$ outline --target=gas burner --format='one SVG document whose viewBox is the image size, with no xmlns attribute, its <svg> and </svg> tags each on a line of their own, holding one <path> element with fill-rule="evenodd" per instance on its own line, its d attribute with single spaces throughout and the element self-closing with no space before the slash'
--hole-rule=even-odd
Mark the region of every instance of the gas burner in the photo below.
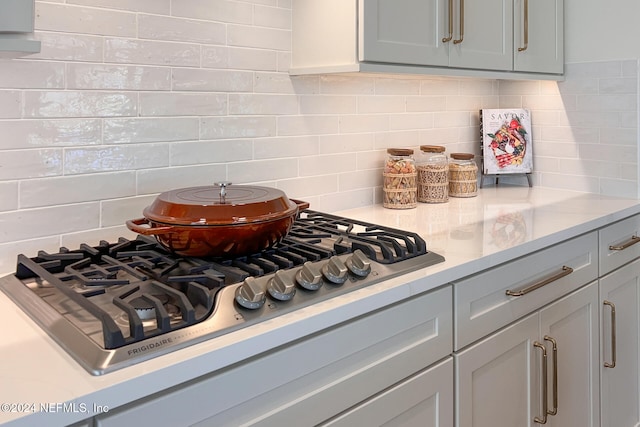
<svg viewBox="0 0 640 427">
<path fill-rule="evenodd" d="M 302 210 L 285 239 L 273 247 L 261 252 L 233 258 L 199 258 L 179 256 L 169 252 L 151 237 L 138 236 L 134 239 L 121 238 L 112 243 L 102 241 L 96 246 L 82 244 L 76 249 L 61 248 L 57 254 L 39 251 L 35 257 L 18 256 L 16 273 L 0 279 L 0 288 L 19 305 L 92 374 L 101 374 L 185 346 L 237 330 L 351 291 L 443 261 L 441 256 L 427 250 L 425 241 L 418 234 L 310 210 Z"/>
</svg>

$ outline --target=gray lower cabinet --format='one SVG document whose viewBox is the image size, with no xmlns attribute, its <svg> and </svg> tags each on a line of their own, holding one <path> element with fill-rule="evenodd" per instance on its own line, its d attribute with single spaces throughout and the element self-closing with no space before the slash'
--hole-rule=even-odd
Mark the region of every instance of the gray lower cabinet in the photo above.
<svg viewBox="0 0 640 427">
<path fill-rule="evenodd" d="M 453 410 L 453 372 L 451 359 L 453 322 L 451 286 L 445 286 L 325 331 L 306 339 L 256 357 L 252 360 L 137 402 L 96 417 L 96 426 L 148 425 L 163 426 L 189 425 L 202 426 L 311 426 L 323 423 L 341 423 L 341 417 L 367 417 L 377 412 L 383 402 L 387 420 L 397 420 L 395 425 L 452 426 Z M 419 408 L 408 407 L 404 395 L 419 393 L 411 398 Z M 434 390 L 429 378 L 444 386 L 441 391 Z M 442 412 L 434 416 L 433 410 Z"/>
<path fill-rule="evenodd" d="M 600 230 L 600 317 L 601 351 L 600 364 L 601 386 L 601 427 L 640 426 L 640 243 L 640 215 L 636 215 L 610 225 Z"/>
</svg>

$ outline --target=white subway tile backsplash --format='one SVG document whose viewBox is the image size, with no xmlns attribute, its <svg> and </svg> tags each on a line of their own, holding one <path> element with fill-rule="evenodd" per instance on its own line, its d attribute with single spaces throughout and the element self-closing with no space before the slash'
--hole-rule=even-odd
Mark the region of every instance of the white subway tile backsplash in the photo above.
<svg viewBox="0 0 640 427">
<path fill-rule="evenodd" d="M 259 93 L 293 93 L 301 95 L 310 94 L 319 94 L 319 80 L 317 76 L 293 76 L 289 77 L 287 74 L 279 73 L 256 72 L 254 80 L 254 92 Z"/>
<path fill-rule="evenodd" d="M 42 52 L 25 58 L 0 61 L 0 219 L 0 262 L 19 248 L 46 248 L 63 243 L 73 245 L 132 234 L 123 223 L 141 214 L 158 192 L 227 180 L 282 188 L 288 196 L 310 201 L 313 209 L 330 211 L 381 202 L 381 171 L 388 147 L 410 147 L 417 152 L 422 144 L 444 145 L 448 153 L 461 150 L 479 154 L 478 110 L 482 108 L 530 108 L 533 119 L 535 185 L 637 197 L 638 193 L 638 59 L 585 64 L 567 64 L 565 81 L 515 81 L 427 76 L 365 75 L 326 75 L 288 76 L 291 57 L 291 0 L 52 0 L 36 2 L 36 36 L 42 43 Z M 22 228 L 24 221 L 38 222 L 35 229 Z"/>
<path fill-rule="evenodd" d="M 417 79 L 401 79 L 387 78 L 380 76 L 382 77 L 376 79 L 374 84 L 376 95 L 410 95 L 415 96 L 420 94 L 421 81 Z"/>
<path fill-rule="evenodd" d="M 250 3 L 230 0 L 179 0 L 179 7 L 174 6 L 172 10 L 172 15 L 177 16 L 228 23 L 236 23 L 251 24 L 253 17 L 253 7 Z"/>
<path fill-rule="evenodd" d="M 278 135 L 318 135 L 339 133 L 341 128 L 341 117 L 332 115 L 306 115 L 302 116 L 281 116 L 277 118 L 277 129 Z"/>
<path fill-rule="evenodd" d="M 144 144 L 122 144 L 107 146 L 102 145 L 95 147 L 69 148 L 64 150 L 64 175 L 83 174 L 149 168 L 164 167 L 169 166 L 169 143 L 146 143 Z"/>
<path fill-rule="evenodd" d="M 44 89 L 59 89 L 64 88 L 64 63 L 40 61 L 18 60 L 0 59 L 0 89 L 8 88 L 11 89 L 15 88 Z"/>
<path fill-rule="evenodd" d="M 18 118 L 21 116 L 22 106 L 22 92 L 15 90 L 16 91 L 8 90 L 0 90 L 0 119 L 14 118 Z"/>
<path fill-rule="evenodd" d="M 66 0 L 66 3 L 98 7 L 109 9 L 118 9 L 139 12 L 143 12 L 159 14 L 169 14 L 171 7 L 171 0 L 137 0 L 133 2 L 129 0 Z"/>
<path fill-rule="evenodd" d="M 36 148 L 81 145 L 99 144 L 101 139 L 102 127 L 100 119 L 75 119 L 37 120 L 0 120 L 0 135 L 5 135 L 2 144 L 2 149 Z"/>
<path fill-rule="evenodd" d="M 200 122 L 200 138 L 205 140 L 212 139 L 239 138 L 262 137 L 268 137 L 276 135 L 276 117 L 248 116 L 246 117 L 212 117 L 202 118 Z"/>
<path fill-rule="evenodd" d="M 116 65 L 91 64 L 67 64 L 67 88 L 79 90 L 138 90 L 142 91 L 151 90 L 171 90 L 171 69 L 163 67 Z"/>
<path fill-rule="evenodd" d="M 137 178 L 137 194 L 142 195 L 159 193 L 175 189 L 195 186 L 210 185 L 216 182 L 227 180 L 227 166 L 223 164 L 208 164 L 204 165 L 192 165 L 181 167 L 175 167 L 155 169 L 141 170 L 136 172 Z"/>
<path fill-rule="evenodd" d="M 390 116 L 385 114 L 359 114 L 357 115 L 344 115 L 340 117 L 340 132 L 345 133 L 379 132 L 391 130 Z"/>
<path fill-rule="evenodd" d="M 173 41 L 224 45 L 226 41 L 226 28 L 224 24 L 217 22 L 204 21 L 197 19 L 186 19 L 167 16 L 138 14 L 138 37 L 143 39 Z"/>
<path fill-rule="evenodd" d="M 239 139 L 223 140 L 176 142 L 171 144 L 171 157 L 170 164 L 174 166 L 191 165 L 195 164 L 224 163 L 251 160 L 253 157 L 253 143 L 251 140 Z"/>
<path fill-rule="evenodd" d="M 248 92 L 252 90 L 253 80 L 253 73 L 248 71 L 211 70 L 180 68 L 174 68 L 172 71 L 173 90 L 190 91 L 208 91 L 231 92 Z"/>
<path fill-rule="evenodd" d="M 104 119 L 104 135 L 103 139 L 104 143 L 130 143 L 193 140 L 198 139 L 199 133 L 199 122 L 198 118 L 173 118 L 142 118 L 120 119 Z"/>
<path fill-rule="evenodd" d="M 99 228 L 99 202 L 89 202 L 79 204 L 54 206 L 45 208 L 27 209 L 0 213 L 0 221 L 3 225 L 0 229 L 0 243 L 12 242 L 50 236 L 57 236 L 63 233 Z"/>
<path fill-rule="evenodd" d="M 228 111 L 227 95 L 215 93 L 202 93 L 154 92 L 142 93 L 139 95 L 140 109 L 140 116 L 209 116 L 226 115 Z"/>
<path fill-rule="evenodd" d="M 278 115 L 290 115 L 298 113 L 298 98 L 294 95 L 278 95 L 256 94 L 229 94 L 229 113 L 233 115 L 267 115 L 271 114 Z"/>
<path fill-rule="evenodd" d="M 273 51 L 262 49 L 238 48 L 228 48 L 228 68 L 259 71 L 273 71 L 277 70 L 277 54 Z M 205 66 L 211 66 L 210 64 Z"/>
<path fill-rule="evenodd" d="M 156 195 L 148 195 L 144 196 L 129 197 L 106 200 L 101 203 L 101 227 L 122 226 L 127 220 L 141 218 L 144 208 L 150 205 L 155 199 Z"/>
<path fill-rule="evenodd" d="M 30 59 L 45 59 L 61 61 L 91 61 L 95 62 L 102 61 L 103 57 L 103 38 L 96 36 L 89 36 L 77 34 L 72 34 L 40 31 L 35 34 L 35 38 L 41 41 L 41 52 L 29 56 Z"/>
<path fill-rule="evenodd" d="M 137 96 L 132 93 L 75 91 L 29 91 L 24 93 L 24 116 L 33 118 L 44 117 L 54 118 L 69 117 L 99 117 L 132 116 L 137 115 Z"/>
<path fill-rule="evenodd" d="M 319 154 L 341 153 L 345 153 L 365 151 L 369 151 L 374 149 L 374 133 L 364 133 L 362 134 L 354 134 L 324 135 L 319 137 Z"/>
<path fill-rule="evenodd" d="M 282 51 L 289 50 L 291 46 L 291 31 L 278 29 L 252 26 L 242 25 L 237 25 L 229 24 L 227 27 L 227 42 L 229 46 L 245 47 L 278 50 Z"/>
<path fill-rule="evenodd" d="M 105 41 L 105 53 L 104 51 L 105 62 L 109 62 L 133 64 L 159 65 L 189 67 L 196 67 L 200 65 L 200 48 L 198 44 L 177 43 L 162 41 L 157 41 L 117 38 L 107 38 Z"/>
<path fill-rule="evenodd" d="M 434 127 L 434 113 L 408 113 L 406 114 L 391 115 L 389 118 L 389 130 L 399 130 L 422 129 Z"/>
<path fill-rule="evenodd" d="M 70 204 L 131 196 L 135 194 L 135 171 L 113 173 L 95 174 L 84 176 L 68 176 L 27 180 L 21 183 L 20 194 L 20 208 L 30 208 Z"/>
<path fill-rule="evenodd" d="M 35 5 L 35 29 L 67 33 L 76 33 L 96 35 L 108 35 L 122 37 L 136 37 L 136 14 L 130 12 L 62 4 L 47 3 L 38 1 Z"/>
<path fill-rule="evenodd" d="M 299 99 L 300 109 L 300 114 L 354 114 L 358 111 L 357 98 L 353 96 L 333 95 L 325 95 L 321 96 L 313 95 L 301 95 Z"/>
<path fill-rule="evenodd" d="M 229 68 L 229 48 L 225 46 L 201 46 L 201 67 L 206 68 L 211 68 L 222 69 Z"/>
<path fill-rule="evenodd" d="M 261 159 L 267 159 L 293 157 L 298 157 L 316 155 L 319 153 L 319 145 L 317 136 L 303 136 L 301 137 L 287 137 L 265 138 L 257 139 L 254 143 L 254 157 L 256 160 Z"/>
<path fill-rule="evenodd" d="M 0 150 L 0 180 L 12 180 L 34 178 L 39 177 L 61 175 L 63 171 L 63 151 L 60 149 L 29 149 L 25 150 Z"/>
<path fill-rule="evenodd" d="M 231 163 L 227 165 L 228 175 L 228 180 L 234 183 L 247 183 L 272 180 L 287 179 L 293 178 L 299 176 L 304 176 L 299 172 L 298 160 L 293 158 L 279 159 L 255 160 L 251 162 L 241 162 Z"/>
<path fill-rule="evenodd" d="M 5 181 L 0 183 L 0 211 L 7 211 L 14 210 L 18 209 L 18 181 Z M 1 159 L 2 154 L 0 154 Z"/>
<path fill-rule="evenodd" d="M 24 254 L 27 256 L 32 257 L 37 255 L 38 251 L 43 250 L 53 253 L 59 250 L 60 244 L 60 237 L 56 235 L 48 237 L 29 240 L 13 241 L 6 243 L 0 244 L 0 275 L 4 276 L 6 274 L 15 273 L 16 267 L 16 258 L 18 254 Z"/>
<path fill-rule="evenodd" d="M 400 96 L 393 96 L 378 95 L 374 96 L 357 96 L 357 110 L 359 114 L 382 113 L 400 113 L 406 111 L 406 102 L 404 97 Z"/>
</svg>

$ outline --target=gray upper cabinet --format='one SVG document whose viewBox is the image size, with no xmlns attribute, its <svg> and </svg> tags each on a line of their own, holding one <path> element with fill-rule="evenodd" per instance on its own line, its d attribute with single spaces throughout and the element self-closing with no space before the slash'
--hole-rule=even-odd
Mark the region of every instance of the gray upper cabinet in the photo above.
<svg viewBox="0 0 640 427">
<path fill-rule="evenodd" d="M 485 0 L 481 2 L 465 0 L 293 0 L 293 46 L 291 74 L 303 74 L 345 72 L 376 72 L 430 74 L 503 78 L 562 79 L 563 69 L 563 0 Z"/>
<path fill-rule="evenodd" d="M 8 58 L 21 56 L 40 52 L 40 42 L 32 39 L 34 28 L 34 11 L 35 7 L 34 0 L 2 0 L 0 3 L 0 58 Z"/>
</svg>

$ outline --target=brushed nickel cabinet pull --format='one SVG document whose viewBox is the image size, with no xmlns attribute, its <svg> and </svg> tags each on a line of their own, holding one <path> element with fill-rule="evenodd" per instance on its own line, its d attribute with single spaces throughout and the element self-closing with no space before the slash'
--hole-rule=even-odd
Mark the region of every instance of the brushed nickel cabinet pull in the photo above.
<svg viewBox="0 0 640 427">
<path fill-rule="evenodd" d="M 543 406 L 542 411 L 543 415 L 542 418 L 538 417 L 534 417 L 534 422 L 541 424 L 547 424 L 548 406 L 547 375 L 547 354 L 546 347 L 542 344 L 536 341 L 533 343 L 534 347 L 540 348 L 542 352 L 542 388 L 543 400 L 542 404 Z"/>
<path fill-rule="evenodd" d="M 544 286 L 560 279 L 572 273 L 573 269 L 567 266 L 563 266 L 562 271 L 544 280 L 535 283 L 521 290 L 507 290 L 505 295 L 512 296 L 516 296 L 516 297 L 525 295 L 531 292 Z"/>
<path fill-rule="evenodd" d="M 518 47 L 518 51 L 521 52 L 525 51 L 528 47 L 529 31 L 529 5 L 528 0 L 524 0 L 524 46 L 520 47 Z"/>
<path fill-rule="evenodd" d="M 620 245 L 611 245 L 609 246 L 609 250 L 616 251 L 620 251 L 625 249 L 639 242 L 640 242 L 640 237 L 633 235 L 630 239 L 630 240 Z"/>
<path fill-rule="evenodd" d="M 553 409 L 547 411 L 547 414 L 552 415 L 556 415 L 558 410 L 558 358 L 557 343 L 555 339 L 545 334 L 544 339 L 546 341 L 550 341 L 552 344 L 553 373 L 553 386 L 552 384 L 553 396 L 552 398 L 553 402 Z"/>
<path fill-rule="evenodd" d="M 448 5 L 448 36 L 442 39 L 442 43 L 446 43 L 452 40 L 453 36 L 453 0 L 449 0 Z"/>
<path fill-rule="evenodd" d="M 616 311 L 615 304 L 609 301 L 604 300 L 602 305 L 611 306 L 611 353 L 612 359 L 611 363 L 607 362 L 604 362 L 604 367 L 609 368 L 615 368 L 616 366 Z"/>
<path fill-rule="evenodd" d="M 460 15 L 459 19 L 460 25 L 460 38 L 453 41 L 454 44 L 459 44 L 463 42 L 464 36 L 464 0 L 459 0 L 460 8 Z"/>
</svg>

